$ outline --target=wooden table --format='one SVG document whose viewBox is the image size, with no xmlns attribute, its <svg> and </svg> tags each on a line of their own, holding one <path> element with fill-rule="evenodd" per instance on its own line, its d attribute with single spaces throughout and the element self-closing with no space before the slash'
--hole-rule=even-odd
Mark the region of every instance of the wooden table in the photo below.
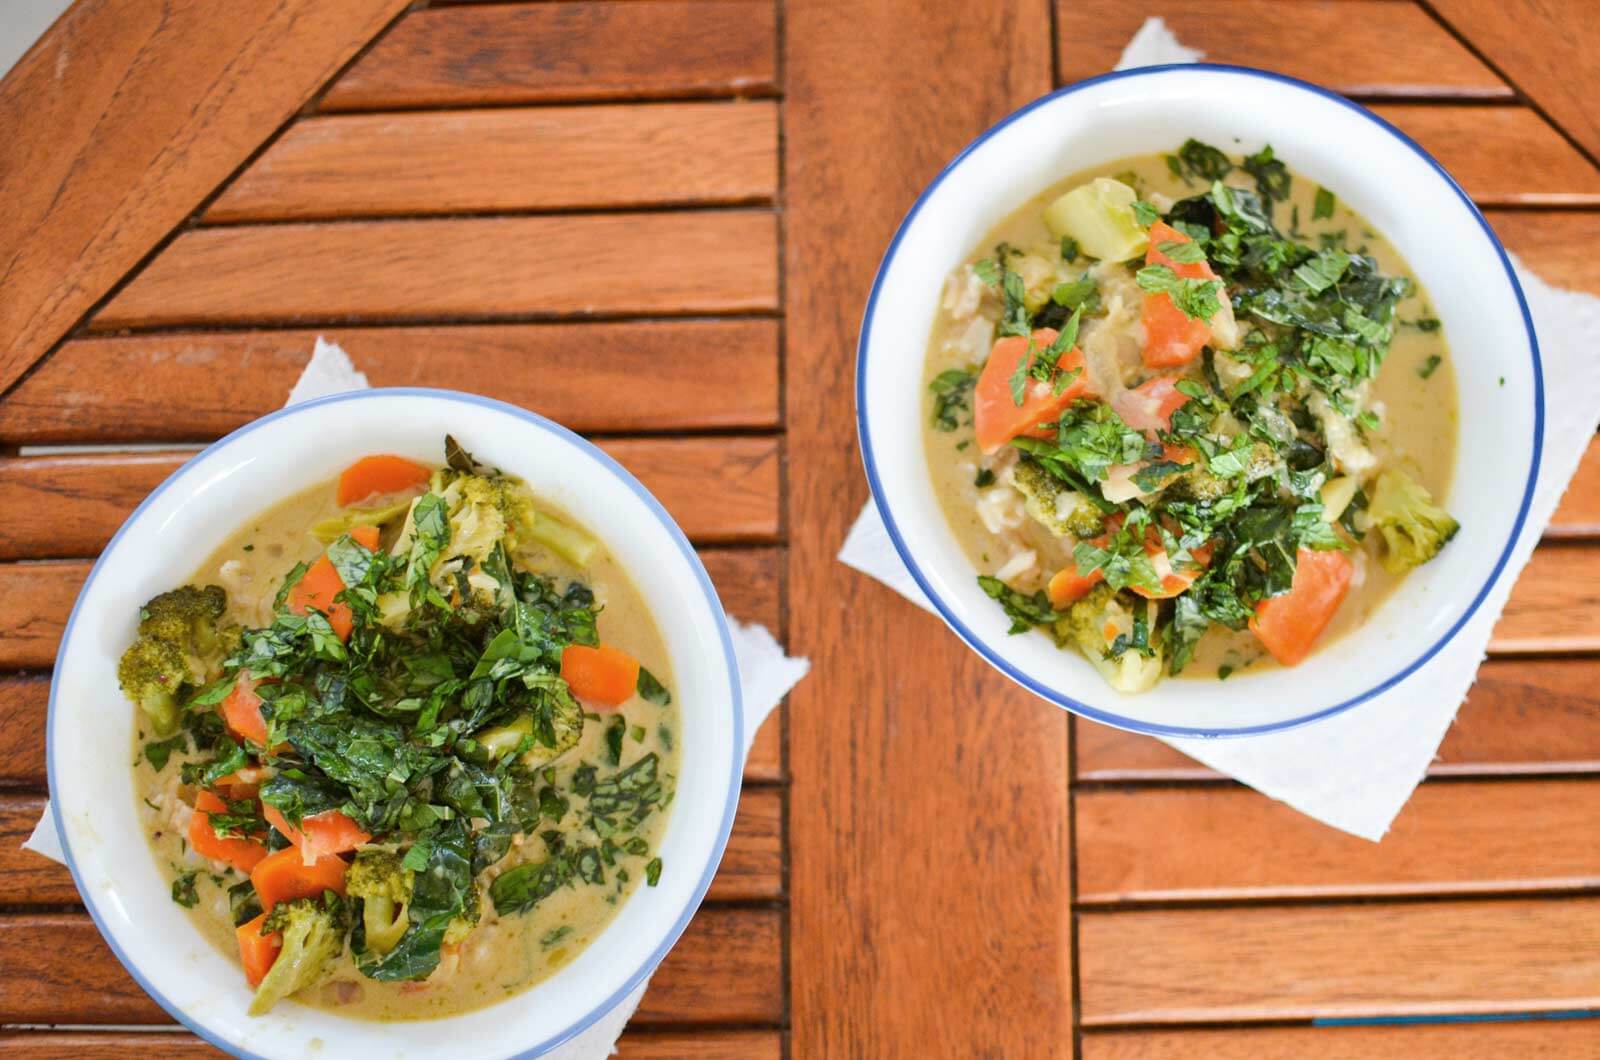
<svg viewBox="0 0 1600 1060">
<path fill-rule="evenodd" d="M 280 405 L 318 333 L 340 341 L 375 383 L 463 387 L 522 403 L 590 434 L 647 482 L 695 540 L 732 614 L 776 629 L 815 669 L 758 737 L 732 842 L 707 904 L 658 974 L 624 1042 L 627 1057 L 1080 1056 L 1094 1060 L 1189 1057 L 1575 1057 L 1600 1054 L 1600 1021 L 1432 1022 L 1448 1014 L 1564 1014 L 1600 1006 L 1600 449 L 1594 448 L 1495 633 L 1491 659 L 1424 784 L 1381 846 L 1350 839 L 1215 776 L 1155 742 L 1081 722 L 1010 687 L 929 617 L 832 559 L 864 498 L 850 406 L 855 328 L 881 248 L 919 189 L 961 145 L 1007 111 L 1061 83 L 1106 70 L 1147 13 L 1214 59 L 1278 68 L 1366 99 L 1443 159 L 1517 254 L 1550 281 L 1600 294 L 1600 30 L 1583 0 L 1058 0 L 961 1 L 586 0 L 491 4 L 300 0 L 222 8 L 196 0 L 80 0 L 0 87 L 0 643 L 0 1024 L 0 1048 L 20 1056 L 198 1055 L 210 1050 L 175 1028 L 109 957 L 64 871 L 16 848 L 44 804 L 44 705 L 55 644 L 89 562 L 132 506 L 198 444 Z M 1430 1022 L 1331 1027 L 1325 1021 L 1419 1016 Z"/>
</svg>

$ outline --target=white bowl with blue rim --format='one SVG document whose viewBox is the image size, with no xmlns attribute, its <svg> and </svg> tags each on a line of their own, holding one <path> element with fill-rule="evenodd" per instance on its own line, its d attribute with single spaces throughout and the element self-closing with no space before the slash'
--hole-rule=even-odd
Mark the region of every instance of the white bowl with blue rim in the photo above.
<svg viewBox="0 0 1600 1060">
<path fill-rule="evenodd" d="M 69 620 L 52 681 L 48 725 L 48 766 L 53 812 L 78 890 L 105 939 L 134 978 L 167 1012 L 212 1043 L 237 1055 L 266 1057 L 351 1056 L 484 1058 L 540 1055 L 586 1029 L 623 999 L 658 965 L 700 904 L 724 849 L 739 797 L 744 745 L 738 676 L 725 616 L 707 574 L 679 527 L 636 479 L 598 449 L 554 423 L 510 405 L 468 394 L 422 389 L 379 389 L 334 396 L 281 410 L 245 426 L 197 455 L 158 487 L 127 520 L 92 569 Z M 252 515 L 315 483 L 331 480 L 357 455 L 387 451 L 436 464 L 446 431 L 458 437 L 483 461 L 517 475 L 600 537 L 632 579 L 660 629 L 673 669 L 675 702 L 681 713 L 681 761 L 676 792 L 659 851 L 665 867 L 657 887 L 639 887 L 597 939 L 550 979 L 472 1013 L 400 1024 L 364 1021 L 290 1002 L 259 1018 L 245 1014 L 252 995 L 234 956 L 215 949 L 174 902 L 136 814 L 132 761 L 134 710 L 117 689 L 116 660 L 135 634 L 137 609 L 145 600 L 192 577 L 195 566 Z"/>
<path fill-rule="evenodd" d="M 856 407 L 861 448 L 873 496 L 902 560 L 945 621 L 967 644 L 1008 677 L 1058 706 L 1130 730 L 1181 736 L 1242 736 L 1282 730 L 1339 713 L 1394 687 L 1439 652 L 1477 610 L 1506 563 L 1527 515 L 1538 471 L 1544 412 L 1539 354 L 1531 318 L 1504 250 L 1471 200 L 1439 164 L 1405 135 L 1363 107 L 1307 83 L 1249 68 L 1189 63 L 1119 72 L 1070 85 L 1007 116 L 966 148 L 935 178 L 910 210 L 884 256 L 866 309 L 858 349 Z M 1411 574 L 1361 627 L 1322 647 L 1299 666 L 1240 673 L 1227 681 L 1169 680 L 1138 696 L 1116 693 L 1076 652 L 1060 650 L 1040 631 L 1008 637 L 1009 619 L 977 586 L 974 569 L 942 514 L 927 467 L 922 437 L 924 356 L 944 279 L 1000 220 L 1064 176 L 1133 155 L 1172 151 L 1189 136 L 1249 154 L 1268 144 L 1297 172 L 1331 190 L 1393 242 L 1427 289 L 1455 360 L 1461 426 L 1451 490 L 1442 500 L 1463 527 L 1439 557 Z"/>
</svg>

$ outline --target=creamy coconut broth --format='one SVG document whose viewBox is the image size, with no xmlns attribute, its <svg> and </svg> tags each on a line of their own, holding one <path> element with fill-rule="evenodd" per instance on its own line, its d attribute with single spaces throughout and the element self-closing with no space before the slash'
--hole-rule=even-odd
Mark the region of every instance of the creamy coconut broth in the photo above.
<svg viewBox="0 0 1600 1060">
<path fill-rule="evenodd" d="M 556 748 L 517 726 L 520 718 L 547 708 L 513 676 L 504 703 L 465 725 L 472 691 L 451 692 L 431 725 L 421 722 L 427 688 L 392 684 L 377 694 L 389 717 L 351 704 L 336 722 L 397 723 L 398 740 L 421 746 L 454 743 L 449 757 L 417 756 L 411 778 L 394 789 L 406 812 L 375 827 L 363 812 L 378 813 L 364 798 L 330 783 L 331 801 L 353 810 L 370 837 L 340 853 L 348 894 L 338 900 L 344 935 L 315 974 L 303 977 L 294 1000 L 354 1017 L 391 1020 L 441 1017 L 486 1005 L 533 986 L 569 962 L 600 934 L 632 892 L 664 871 L 656 856 L 678 767 L 678 711 L 668 703 L 673 675 L 660 632 L 625 570 L 565 514 L 537 501 L 532 517 L 558 533 L 547 540 L 510 529 L 500 539 L 521 597 L 524 575 L 541 578 L 559 602 L 540 611 L 544 619 L 593 616 L 594 637 L 574 636 L 626 652 L 640 674 L 615 705 L 587 699 L 564 648 L 559 668 L 532 663 L 535 680 L 563 687 L 556 705 Z M 236 960 L 244 954 L 237 924 L 262 904 L 244 863 L 200 855 L 193 846 L 197 796 L 217 792 L 230 811 L 252 819 L 269 810 L 274 781 L 313 760 L 338 775 L 341 755 L 359 762 L 359 750 L 334 742 L 331 761 L 316 760 L 305 731 L 289 726 L 287 741 L 270 750 L 236 731 L 225 701 L 223 706 L 188 705 L 176 737 L 150 713 L 140 712 L 135 750 L 136 792 L 156 860 L 203 935 Z M 249 520 L 197 568 L 191 583 L 225 590 L 227 608 L 219 621 L 235 658 L 253 657 L 249 631 L 271 627 L 284 579 L 328 554 L 352 524 L 381 523 L 376 552 L 394 552 L 403 568 L 421 534 L 413 524 L 417 495 L 443 488 L 437 472 L 432 483 L 341 507 L 335 482 L 308 489 Z M 509 597 L 495 603 L 498 558 L 473 544 L 470 505 L 445 489 L 449 542 L 432 561 L 445 615 L 462 606 L 462 591 L 487 616 L 461 628 L 459 674 L 479 655 L 515 655 L 517 630 Z M 398 939 L 383 956 L 366 936 L 368 899 L 356 901 L 358 867 L 373 853 L 405 855 L 413 891 L 409 910 L 392 909 Z M 420 931 L 421 876 L 437 867 L 450 830 L 462 821 L 464 861 L 451 870 L 467 891 L 444 939 L 416 945 L 414 959 L 402 953 Z M 251 771 L 217 780 L 205 770 L 235 744 L 250 755 Z M 298 853 L 277 828 L 255 818 L 240 828 L 249 841 Z M 187 689 L 189 697 L 206 700 L 205 689 L 229 685 L 230 665 Z M 390 618 L 384 629 L 415 629 L 426 621 L 426 603 L 405 622 Z M 578 734 L 560 724 L 569 677 Z M 352 656 L 369 632 L 358 619 L 345 648 Z M 480 556 L 445 571 L 457 546 Z M 125 671 L 124 688 L 134 699 L 137 675 Z M 427 654 L 428 644 L 417 638 L 411 663 Z M 312 686 L 312 697 L 331 698 L 325 686 Z M 414 775 L 438 767 L 429 780 Z"/>
<path fill-rule="evenodd" d="M 1035 626 L 1091 656 L 1114 687 L 1137 692 L 1175 669 L 1182 676 L 1212 679 L 1276 663 L 1247 621 L 1264 600 L 1295 596 L 1281 559 L 1321 548 L 1302 580 L 1320 567 L 1349 564 L 1341 599 L 1309 639 L 1320 647 L 1362 623 L 1415 565 L 1431 557 L 1456 529 L 1445 512 L 1458 432 L 1454 365 L 1425 291 L 1391 244 L 1327 190 L 1269 160 L 1252 165 L 1190 143 L 1180 156 L 1142 155 L 1070 176 L 1023 205 L 987 234 L 947 282 L 926 352 L 924 441 L 936 494 L 961 545 L 1020 634 Z M 1174 313 L 1178 324 L 1198 331 L 1191 361 L 1169 343 L 1151 365 L 1146 300 L 1200 297 L 1213 258 L 1236 260 L 1250 252 L 1240 233 L 1283 256 L 1275 272 L 1214 262 L 1224 302 L 1209 322 Z M 1069 617 L 1083 594 L 1112 595 L 1094 562 L 1116 564 L 1115 522 L 1143 510 L 1145 546 L 1123 534 L 1122 558 L 1150 552 L 1158 581 L 1119 590 L 1093 617 L 1111 639 L 1085 638 Z M 988 453 L 982 445 L 984 374 L 993 350 L 1006 350 L 999 418 L 1024 416 L 1015 399 L 1046 395 L 1041 438 L 996 442 L 992 414 Z M 1253 550 L 1235 535 L 1235 519 L 1215 517 L 1218 502 L 1284 512 L 1276 543 Z M 1008 320 L 1025 364 L 1037 364 L 1081 305 L 1074 351 L 1063 351 L 1050 381 L 1043 370 L 1012 382 L 1019 353 L 995 344 Z M 1340 346 L 1315 348 L 1316 333 L 1289 324 L 1273 302 L 1302 299 L 1331 324 Z M 1216 560 L 1190 549 L 1241 554 L 1221 601 L 1177 602 L 1191 588 L 1225 580 Z M 1128 613 L 1144 609 L 1150 654 L 1104 658 L 1134 631 Z M 1088 237 L 1125 257 L 1097 258 L 1071 233 L 1088 225 Z M 1196 512 L 1191 482 L 1202 475 L 1212 510 Z M 1385 472 L 1383 525 L 1373 525 L 1371 501 Z M 1271 235 L 1250 223 L 1255 203 L 1276 228 Z M 1283 662 L 1307 650 L 1292 629 Z M 1296 518 L 1321 524 L 1299 538 L 1290 526 Z M 1180 434 L 1167 433 L 1172 403 L 1179 403 Z M 1164 262 L 1170 271 L 1141 280 L 1140 269 Z M 1187 275 L 1188 290 L 1153 291 Z M 1216 210 L 1218 193 L 1245 219 Z M 1374 368 L 1343 363 L 1352 348 Z M 1073 209 L 1052 206 L 1084 187 Z M 1125 474 L 1154 465 L 1141 486 Z M 1389 298 L 1368 297 L 1383 283 L 1394 283 Z M 1040 500 L 1036 482 L 1063 493 Z M 1188 632 L 1171 636 L 1180 609 Z M 1062 418 L 1073 432 L 1063 447 Z M 1110 213 L 1112 231 L 1095 230 Z M 1337 300 L 1350 287 L 1352 306 Z"/>
</svg>

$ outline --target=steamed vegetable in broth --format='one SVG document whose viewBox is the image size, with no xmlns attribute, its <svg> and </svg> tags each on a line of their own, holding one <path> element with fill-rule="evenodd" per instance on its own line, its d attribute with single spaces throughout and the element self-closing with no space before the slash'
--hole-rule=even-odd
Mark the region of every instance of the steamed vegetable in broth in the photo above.
<svg viewBox="0 0 1600 1060">
<path fill-rule="evenodd" d="M 527 988 L 569 961 L 595 938 L 638 885 L 654 886 L 663 869 L 656 851 L 675 783 L 677 720 L 664 644 L 637 591 L 596 539 L 540 502 L 521 481 L 481 465 L 448 438 L 446 467 L 430 468 L 389 454 L 363 457 L 332 482 L 289 499 L 247 524 L 199 568 L 193 582 L 149 600 L 118 671 L 123 690 L 137 705 L 136 786 L 156 857 L 202 932 L 239 960 L 260 1014 L 285 997 L 365 1018 L 410 1019 L 460 1013 Z"/>
<path fill-rule="evenodd" d="M 1331 192 L 1295 175 L 1269 148 L 1242 159 L 1191 139 L 1172 155 L 1134 158 L 1066 179 L 1004 220 L 946 282 L 926 359 L 926 450 L 937 495 L 985 590 L 1021 635 L 1037 628 L 1083 654 L 1120 692 L 1144 691 L 1166 675 L 1224 677 L 1250 666 L 1291 665 L 1364 619 L 1407 572 L 1437 555 L 1459 528 L 1442 505 L 1450 483 L 1457 429 L 1454 373 L 1447 345 L 1420 286 L 1392 247 Z"/>
</svg>

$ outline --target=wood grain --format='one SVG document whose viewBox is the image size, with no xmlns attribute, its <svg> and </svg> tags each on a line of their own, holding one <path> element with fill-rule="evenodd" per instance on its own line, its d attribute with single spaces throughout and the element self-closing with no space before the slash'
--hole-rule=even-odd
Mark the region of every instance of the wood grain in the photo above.
<svg viewBox="0 0 1600 1060">
<path fill-rule="evenodd" d="M 783 895 L 782 846 L 783 793 L 780 789 L 757 787 L 743 793 L 724 856 L 706 897 L 711 901 L 758 901 L 780 899 Z M 42 796 L 0 794 L 0 906 L 17 907 L 53 906 L 79 903 L 78 893 L 66 867 L 20 847 L 49 803 Z"/>
<path fill-rule="evenodd" d="M 777 106 L 769 101 L 743 104 L 705 103 L 532 108 L 340 116 L 303 119 L 295 124 L 225 190 L 203 213 L 206 222 L 358 217 L 599 207 L 770 202 L 777 193 Z"/>
<path fill-rule="evenodd" d="M 50 666 L 54 658 L 61 635 L 83 579 L 87 576 L 88 563 L 50 563 L 0 564 L 0 611 L 5 617 L 4 633 L 0 635 L 0 670 Z"/>
<path fill-rule="evenodd" d="M 1243 788 L 1206 786 L 1172 790 L 1086 790 L 1075 797 L 1075 824 L 1079 903 L 1097 905 L 1136 901 L 1265 900 L 1300 897 L 1576 890 L 1600 886 L 1600 847 L 1573 839 L 1600 832 L 1600 781 L 1536 781 L 1424 784 L 1418 788 L 1380 844 L 1339 833 L 1285 805 Z M 1514 806 L 1516 824 L 1507 820 Z"/>
<path fill-rule="evenodd" d="M 374 386 L 426 386 L 482 392 L 539 413 L 582 432 L 662 431 L 707 428 L 770 428 L 778 425 L 778 324 L 768 318 L 395 328 L 344 328 L 309 331 L 214 332 L 79 338 L 66 342 L 0 403 L 0 441 L 31 444 L 95 441 L 190 441 L 216 438 L 283 405 L 319 333 L 339 343 Z"/>
<path fill-rule="evenodd" d="M 1528 565 L 1521 572 L 1489 643 L 1491 654 L 1594 651 L 1600 643 L 1600 552 L 1587 547 L 1567 544 L 1549 544 L 1536 549 Z"/>
<path fill-rule="evenodd" d="M 1494 0 L 1429 0 L 1429 6 L 1466 39 L 1522 92 L 1527 95 L 1586 148 L 1592 158 L 1600 159 L 1600 117 L 1593 103 L 1600 90 L 1600 75 L 1592 58 L 1600 51 L 1600 28 L 1591 5 L 1579 0 L 1526 0 L 1512 5 Z"/>
<path fill-rule="evenodd" d="M 1080 1003 L 1084 1025 L 1272 1020 L 1428 1014 L 1571 1010 L 1600 1007 L 1600 898 L 1430 902 L 1083 913 L 1079 918 Z"/>
<path fill-rule="evenodd" d="M 1202 50 L 1207 61 L 1262 67 L 1323 84 L 1350 96 L 1511 98 L 1511 88 L 1415 4 L 1370 0 L 1162 0 L 1133 6 L 1116 0 L 1057 0 L 1058 59 L 1064 83 L 1109 71 L 1146 17 L 1160 16 L 1183 44 Z"/>
<path fill-rule="evenodd" d="M 219 1058 L 225 1055 L 191 1034 L 153 1029 L 146 1031 L 116 1031 L 82 1032 L 41 1030 L 0 1032 L 0 1051 L 19 1060 L 57 1060 L 63 1056 L 81 1060 L 118 1060 L 155 1055 L 183 1060 Z M 697 1029 L 693 1030 L 629 1029 L 618 1042 L 616 1055 L 625 1060 L 781 1060 L 782 1036 L 778 1031 Z"/>
<path fill-rule="evenodd" d="M 413 11 L 327 90 L 319 104 L 323 110 L 382 109 L 581 100 L 772 94 L 777 84 L 775 4 L 735 0 L 657 0 L 651 3 L 577 1 L 557 4 L 511 4 Z"/>
<path fill-rule="evenodd" d="M 72 454 L 0 458 L 0 503 L 15 515 L 0 527 L 0 558 L 82 557 L 96 554 L 142 498 L 193 454 L 180 452 L 76 453 Z M 697 542 L 742 542 L 775 540 L 779 532 L 778 493 L 779 442 L 776 438 L 735 436 L 722 438 L 655 438 L 606 440 L 602 447 L 640 479 Z"/>
<path fill-rule="evenodd" d="M 1545 535 L 1556 538 L 1600 537 L 1600 435 L 1589 445 Z"/>
<path fill-rule="evenodd" d="M 1572 1060 L 1594 1056 L 1600 1029 L 1593 1020 L 1566 1020 L 1390 1026 L 1233 1028 L 1090 1033 L 1083 1038 L 1081 1060 L 1231 1060 L 1398 1060 Z"/>
<path fill-rule="evenodd" d="M 1415 104 L 1376 105 L 1376 112 L 1421 143 L 1463 186 L 1480 205 L 1593 205 L 1600 202 L 1600 171 L 1531 108 L 1488 105 L 1434 106 Z M 1388 6 L 1405 9 L 1411 6 L 1382 0 Z M 1516 158 L 1516 165 L 1505 165 L 1507 158 Z"/>
<path fill-rule="evenodd" d="M 566 215 L 403 221 L 362 221 L 196 229 L 178 236 L 89 322 L 95 329 L 305 321 L 382 321 L 607 314 L 678 314 L 765 311 L 777 308 L 776 218 L 771 212 L 743 210 L 649 214 Z"/>
<path fill-rule="evenodd" d="M 1586 660 L 1538 659 L 1499 659 L 1486 662 L 1428 772 L 1435 776 L 1456 776 L 1600 772 L 1600 704 L 1595 697 L 1597 663 Z M 1076 777 L 1080 781 L 1120 782 L 1216 779 L 1218 775 L 1168 745 L 1149 737 L 1081 721 L 1075 728 Z"/>
<path fill-rule="evenodd" d="M 1600 239 L 1600 211 L 1490 210 L 1484 213 L 1508 249 L 1518 255 L 1527 266 L 1552 285 L 1600 295 L 1600 261 L 1583 249 L 1590 239 Z"/>
<path fill-rule="evenodd" d="M 790 649 L 818 664 L 794 692 L 788 722 L 793 814 L 790 820 L 791 1049 L 794 1056 L 1036 1055 L 1065 1047 L 1072 1034 L 1065 714 L 1015 689 L 966 650 L 934 619 L 834 560 L 865 495 L 851 416 L 852 348 L 870 278 L 899 218 L 945 161 L 989 123 L 1050 87 L 1046 0 L 990 0 L 946 5 L 897 0 L 853 7 L 848 17 L 824 0 L 793 0 L 785 6 L 785 172 L 787 509 L 794 514 L 788 565 Z"/>
<path fill-rule="evenodd" d="M 13 915 L 0 918 L 0 1008 L 9 1023 L 71 1023 L 167 1024 L 170 1018 L 135 983 L 109 951 L 86 913 Z M 780 909 L 709 906 L 701 909 L 655 974 L 634 1023 L 697 1023 L 776 1024 L 783 1016 Z"/>
<path fill-rule="evenodd" d="M 407 0 L 357 0 L 336 4 L 296 0 L 244 7 L 222 20 L 205 0 L 87 0 L 72 5 L 0 84 L 0 195 L 0 287 L 0 388 L 8 385 L 52 345 L 400 10 Z"/>
</svg>

